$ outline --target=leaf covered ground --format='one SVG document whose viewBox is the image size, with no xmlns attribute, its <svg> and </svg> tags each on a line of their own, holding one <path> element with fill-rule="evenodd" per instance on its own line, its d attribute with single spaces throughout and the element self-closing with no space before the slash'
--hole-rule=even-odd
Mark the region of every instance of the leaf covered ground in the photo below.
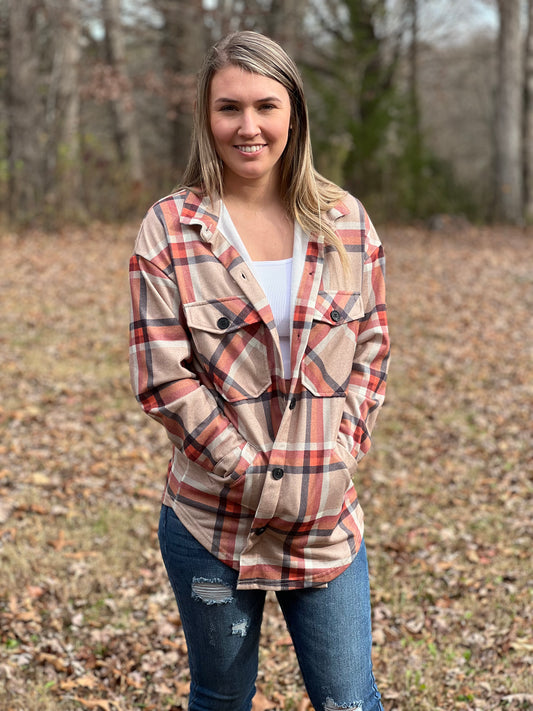
<svg viewBox="0 0 533 711">
<path fill-rule="evenodd" d="M 376 429 L 373 448 L 359 468 L 357 486 L 366 514 L 374 619 L 374 664 L 386 711 L 533 709 L 533 627 L 531 554 L 533 449 L 533 231 L 461 227 L 442 232 L 400 227 L 381 229 L 388 259 L 388 297 L 393 348 L 388 397 Z M 2 711 L 73 711 L 77 709 L 178 711 L 186 708 L 188 681 L 185 646 L 179 619 L 158 552 L 156 530 L 160 497 L 169 450 L 163 433 L 141 413 L 130 392 L 126 360 L 128 311 L 127 264 L 137 226 L 94 226 L 53 235 L 4 233 L 0 238 L 2 264 L 0 338 L 0 704 Z M 255 711 L 310 709 L 290 642 L 274 598 L 268 596 Z"/>
</svg>

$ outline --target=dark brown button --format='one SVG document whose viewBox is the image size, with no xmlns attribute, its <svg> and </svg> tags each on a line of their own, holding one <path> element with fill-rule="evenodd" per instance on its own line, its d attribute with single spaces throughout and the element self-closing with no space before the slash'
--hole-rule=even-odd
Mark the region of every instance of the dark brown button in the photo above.
<svg viewBox="0 0 533 711">
<path fill-rule="evenodd" d="M 334 322 L 338 322 L 339 321 L 341 317 L 339 312 L 336 310 L 332 310 L 330 316 L 331 314 L 331 318 Z"/>
<path fill-rule="evenodd" d="M 218 328 L 222 330 L 224 330 L 228 328 L 230 324 L 230 323 L 229 319 L 225 317 L 222 317 L 218 319 L 217 324 Z"/>
<path fill-rule="evenodd" d="M 272 471 L 272 476 L 275 480 L 279 480 L 284 476 L 284 472 L 283 469 L 279 468 L 274 468 Z"/>
</svg>

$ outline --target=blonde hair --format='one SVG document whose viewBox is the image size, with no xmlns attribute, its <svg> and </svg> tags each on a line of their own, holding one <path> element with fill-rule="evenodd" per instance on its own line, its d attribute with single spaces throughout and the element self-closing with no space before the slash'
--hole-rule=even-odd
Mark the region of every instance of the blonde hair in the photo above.
<svg viewBox="0 0 533 711">
<path fill-rule="evenodd" d="M 192 144 L 188 162 L 181 184 L 196 192 L 200 190 L 213 200 L 215 196 L 223 196 L 223 166 L 216 153 L 210 127 L 209 110 L 209 99 L 211 80 L 216 72 L 229 65 L 237 66 L 248 72 L 259 74 L 283 84 L 289 95 L 291 104 L 291 125 L 287 145 L 280 161 L 280 195 L 288 215 L 297 221 L 306 232 L 312 235 L 323 234 L 325 243 L 333 246 L 338 250 L 342 265 L 347 266 L 347 256 L 343 245 L 329 221 L 321 219 L 323 214 L 345 196 L 345 191 L 319 174 L 314 168 L 313 164 L 308 115 L 301 76 L 294 62 L 278 44 L 266 36 L 250 31 L 241 31 L 230 34 L 219 41 L 208 51 L 198 75 Z"/>
</svg>

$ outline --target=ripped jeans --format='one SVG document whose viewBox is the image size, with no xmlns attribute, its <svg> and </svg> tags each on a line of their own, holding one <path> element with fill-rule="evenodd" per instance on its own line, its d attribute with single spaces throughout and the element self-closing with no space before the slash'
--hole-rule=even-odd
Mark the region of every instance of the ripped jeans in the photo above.
<svg viewBox="0 0 533 711">
<path fill-rule="evenodd" d="M 208 552 L 186 529 L 169 507 L 162 506 L 159 528 L 159 537 L 162 555 L 177 602 L 188 648 L 191 679 L 189 711 L 250 711 L 255 690 L 261 624 L 266 592 L 261 590 L 236 590 L 237 573 Z M 371 655 L 371 621 L 368 570 L 364 542 L 353 564 L 326 587 L 276 592 L 277 597 L 293 642 L 307 692 L 316 711 L 384 711 L 372 672 Z"/>
</svg>

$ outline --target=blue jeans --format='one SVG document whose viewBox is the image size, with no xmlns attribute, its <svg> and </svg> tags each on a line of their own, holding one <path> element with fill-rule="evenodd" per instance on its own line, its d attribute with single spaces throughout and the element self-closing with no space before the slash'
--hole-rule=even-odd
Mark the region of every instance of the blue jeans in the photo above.
<svg viewBox="0 0 533 711">
<path fill-rule="evenodd" d="M 266 592 L 261 590 L 236 590 L 237 573 L 208 552 L 186 529 L 169 507 L 162 506 L 159 528 L 159 537 L 162 555 L 177 602 L 188 648 L 191 681 L 189 711 L 250 711 L 255 690 L 261 624 Z M 277 597 L 293 642 L 306 688 L 315 711 L 332 711 L 340 709 L 355 711 L 384 711 L 372 672 L 371 655 L 371 616 L 368 571 L 364 542 L 352 565 L 326 587 L 276 592 Z"/>
</svg>

